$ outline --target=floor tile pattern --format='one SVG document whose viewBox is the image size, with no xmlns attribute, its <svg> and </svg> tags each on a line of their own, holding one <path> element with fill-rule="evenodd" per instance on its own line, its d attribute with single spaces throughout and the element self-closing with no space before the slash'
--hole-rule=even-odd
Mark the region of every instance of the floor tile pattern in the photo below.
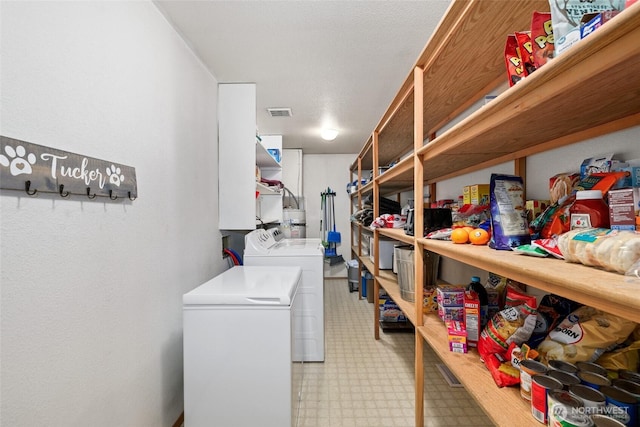
<svg viewBox="0 0 640 427">
<path fill-rule="evenodd" d="M 347 279 L 332 279 L 325 282 L 326 355 L 324 363 L 308 363 L 304 365 L 304 377 L 302 387 L 302 400 L 298 422 L 298 427 L 353 427 L 357 426 L 376 427 L 410 427 L 415 425 L 414 396 L 414 332 L 380 332 L 380 340 L 376 341 L 373 335 L 373 305 L 365 299 L 359 300 L 357 292 L 349 293 Z M 425 427 L 456 426 L 494 426 L 464 389 L 449 386 L 435 366 L 442 361 L 424 344 L 425 400 Z"/>
</svg>

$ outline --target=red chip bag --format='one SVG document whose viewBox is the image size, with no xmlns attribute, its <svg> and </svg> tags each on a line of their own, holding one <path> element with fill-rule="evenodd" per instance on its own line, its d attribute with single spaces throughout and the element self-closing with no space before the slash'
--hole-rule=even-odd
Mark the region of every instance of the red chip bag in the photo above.
<svg viewBox="0 0 640 427">
<path fill-rule="evenodd" d="M 513 86 L 526 76 L 526 70 L 518 52 L 518 46 L 516 37 L 512 34 L 507 36 L 507 40 L 505 48 L 505 62 L 509 79 L 509 85 Z"/>
<path fill-rule="evenodd" d="M 488 354 L 484 360 L 486 365 L 491 374 L 494 381 L 498 387 L 512 386 L 520 383 L 520 371 L 512 366 L 511 363 L 502 356 L 498 354 Z"/>
<path fill-rule="evenodd" d="M 514 342 L 519 345 L 527 341 L 535 328 L 537 317 L 537 304 L 535 296 L 528 295 L 513 288 L 508 288 L 507 293 L 506 306 L 492 318 L 482 332 L 478 344 L 478 351 L 482 359 L 492 354 L 496 354 L 505 355 L 511 343 Z"/>
<path fill-rule="evenodd" d="M 531 35 L 531 31 L 523 31 L 519 32 L 515 32 L 515 36 L 518 44 L 519 53 L 527 74 L 528 75 L 534 72 L 536 68 L 535 68 L 533 60 L 533 56 Z"/>
<path fill-rule="evenodd" d="M 539 68 L 554 57 L 554 37 L 551 17 L 551 13 L 547 12 L 533 12 L 531 27 L 531 35 L 533 63 L 536 68 Z"/>
<path fill-rule="evenodd" d="M 516 307 L 522 305 L 526 305 L 531 311 L 535 311 L 537 306 L 537 301 L 535 296 L 527 294 L 516 288 L 512 286 L 508 286 L 507 289 L 505 304 L 506 307 Z"/>
</svg>

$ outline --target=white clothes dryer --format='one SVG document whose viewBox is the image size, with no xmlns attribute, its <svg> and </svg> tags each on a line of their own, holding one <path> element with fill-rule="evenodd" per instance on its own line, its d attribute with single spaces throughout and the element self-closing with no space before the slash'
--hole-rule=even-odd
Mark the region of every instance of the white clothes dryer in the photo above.
<svg viewBox="0 0 640 427">
<path fill-rule="evenodd" d="M 295 323 L 293 360 L 307 362 L 324 362 L 325 353 L 324 302 L 324 248 L 320 239 L 315 238 L 303 239 L 286 239 L 279 229 L 275 228 L 270 230 L 258 229 L 246 234 L 245 239 L 244 265 L 251 266 L 299 266 L 302 270 L 302 278 L 298 293 L 300 300 L 300 310 L 293 313 L 297 318 Z"/>
</svg>

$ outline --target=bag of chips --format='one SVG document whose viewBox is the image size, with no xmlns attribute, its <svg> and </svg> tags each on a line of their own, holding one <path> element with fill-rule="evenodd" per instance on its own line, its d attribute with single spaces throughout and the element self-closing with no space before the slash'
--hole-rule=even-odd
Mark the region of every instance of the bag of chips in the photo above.
<svg viewBox="0 0 640 427">
<path fill-rule="evenodd" d="M 492 317 L 482 332 L 478 344 L 478 351 L 483 361 L 485 356 L 495 353 L 505 355 L 511 343 L 514 342 L 519 345 L 527 341 L 535 328 L 537 316 L 537 305 L 535 296 L 528 295 L 513 288 L 508 287 L 505 308 Z"/>
<path fill-rule="evenodd" d="M 537 348 L 543 363 L 548 363 L 549 360 L 560 360 L 575 363 L 581 361 L 594 362 L 605 352 L 624 342 L 638 325 L 632 321 L 587 306 L 583 306 L 574 311 L 555 327 Z"/>
<path fill-rule="evenodd" d="M 527 74 L 524 64 L 520 57 L 518 50 L 518 45 L 516 37 L 512 34 L 507 36 L 504 55 L 505 55 L 505 61 L 509 82 L 510 87 L 514 85 L 524 78 Z"/>
<path fill-rule="evenodd" d="M 531 37 L 533 53 L 533 62 L 535 67 L 539 68 L 544 65 L 547 61 L 553 58 L 554 54 L 554 37 L 551 17 L 551 13 L 545 12 L 533 12 L 531 27 Z"/>
</svg>

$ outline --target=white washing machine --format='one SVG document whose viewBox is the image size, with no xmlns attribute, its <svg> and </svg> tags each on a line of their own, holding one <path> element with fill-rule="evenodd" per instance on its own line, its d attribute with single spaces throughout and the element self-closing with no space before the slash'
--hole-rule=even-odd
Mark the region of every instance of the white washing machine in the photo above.
<svg viewBox="0 0 640 427">
<path fill-rule="evenodd" d="M 278 227 L 270 230 L 258 229 L 246 234 L 245 239 L 244 265 L 251 266 L 299 266 L 302 270 L 302 279 L 298 294 L 301 300 L 300 311 L 295 311 L 294 316 L 298 317 L 294 334 L 294 361 L 313 362 L 323 362 L 325 350 L 324 317 L 324 283 L 323 279 L 324 253 L 324 248 L 320 239 L 286 239 Z"/>
<path fill-rule="evenodd" d="M 302 382 L 302 363 L 293 363 L 295 318 L 293 314 L 300 302 L 299 293 L 301 271 L 300 267 L 253 267 L 237 266 L 226 271 L 183 296 L 184 403 L 185 425 L 190 427 L 211 426 L 267 426 L 272 427 L 295 426 L 297 422 Z"/>
</svg>

